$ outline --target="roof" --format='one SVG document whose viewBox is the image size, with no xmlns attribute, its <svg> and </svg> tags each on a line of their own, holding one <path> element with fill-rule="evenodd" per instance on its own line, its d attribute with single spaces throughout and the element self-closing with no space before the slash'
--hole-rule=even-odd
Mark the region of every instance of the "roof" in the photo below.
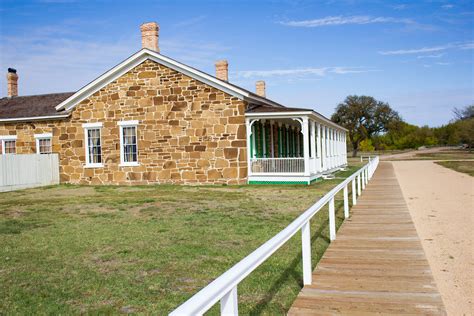
<svg viewBox="0 0 474 316">
<path fill-rule="evenodd" d="M 305 115 L 310 116 L 324 122 L 329 125 L 347 131 L 347 129 L 339 125 L 327 118 L 323 115 L 311 109 L 304 108 L 284 107 L 280 108 L 263 105 L 257 105 L 249 108 L 246 112 L 246 116 L 258 118 L 258 117 L 277 118 L 283 118 L 282 114 L 283 115 L 292 115 L 290 114 L 299 115 Z"/>
<path fill-rule="evenodd" d="M 24 119 L 43 117 L 47 118 L 62 117 L 67 114 L 63 111 L 58 111 L 54 108 L 56 106 L 74 94 L 74 92 L 67 92 L 65 93 L 58 93 L 38 95 L 24 96 L 6 97 L 0 99 L 0 120 L 26 118 Z"/>
<path fill-rule="evenodd" d="M 252 107 L 247 110 L 246 113 L 264 113 L 285 112 L 297 112 L 308 111 L 312 111 L 314 110 L 304 108 L 284 107 L 276 107 L 257 105 L 259 106 Z"/>
<path fill-rule="evenodd" d="M 282 107 L 282 105 L 269 99 L 260 96 L 238 86 L 219 79 L 195 68 L 191 67 L 159 53 L 145 48 L 139 51 L 128 58 L 103 74 L 96 79 L 80 89 L 73 95 L 59 104 L 55 109 L 70 111 L 79 103 L 94 93 L 123 75 L 146 60 L 151 60 L 188 76 L 199 81 L 216 88 L 238 98 L 257 104 L 264 104 L 269 106 Z"/>
<path fill-rule="evenodd" d="M 75 92 L 7 98 L 0 99 L 0 121 L 37 120 L 43 118 L 47 119 L 67 117 L 76 105 L 108 84 L 112 82 L 143 62 L 147 60 L 151 60 L 188 76 L 248 102 L 253 108 L 246 113 L 291 112 L 312 112 L 321 120 L 330 122 L 337 127 L 342 128 L 315 111 L 307 109 L 295 108 L 286 107 L 276 102 L 256 94 L 250 91 L 194 68 L 154 51 L 143 48 L 83 87 Z"/>
</svg>

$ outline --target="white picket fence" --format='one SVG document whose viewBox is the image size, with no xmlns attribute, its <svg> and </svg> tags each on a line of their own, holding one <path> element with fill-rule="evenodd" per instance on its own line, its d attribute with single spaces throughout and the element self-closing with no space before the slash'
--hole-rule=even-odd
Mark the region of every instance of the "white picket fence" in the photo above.
<svg viewBox="0 0 474 316">
<path fill-rule="evenodd" d="M 300 231 L 302 235 L 302 250 L 303 282 L 306 286 L 312 283 L 311 247 L 310 219 L 329 203 L 329 228 L 331 241 L 336 240 L 335 195 L 342 191 L 344 200 L 344 218 L 349 217 L 349 185 L 352 189 L 352 205 L 356 204 L 357 200 L 373 175 L 379 163 L 379 157 L 373 157 L 369 162 L 330 191 L 280 232 L 221 275 L 169 314 L 171 316 L 189 316 L 202 315 L 214 305 L 220 301 L 220 309 L 221 315 L 238 315 L 238 301 L 237 288 L 240 282 L 264 262 L 294 235 Z"/>
<path fill-rule="evenodd" d="M 59 159 L 58 154 L 13 154 L 11 155 L 0 155 L 0 192 L 29 188 L 47 185 L 58 184 L 59 182 Z"/>
</svg>

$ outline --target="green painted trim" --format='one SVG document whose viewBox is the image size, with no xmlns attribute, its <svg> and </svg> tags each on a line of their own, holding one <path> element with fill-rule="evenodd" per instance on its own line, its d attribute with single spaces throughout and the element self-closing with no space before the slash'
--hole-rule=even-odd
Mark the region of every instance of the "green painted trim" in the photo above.
<svg viewBox="0 0 474 316">
<path fill-rule="evenodd" d="M 265 181 L 255 180 L 251 180 L 247 182 L 249 183 L 247 184 L 301 184 L 308 185 L 308 182 L 306 181 Z"/>
</svg>

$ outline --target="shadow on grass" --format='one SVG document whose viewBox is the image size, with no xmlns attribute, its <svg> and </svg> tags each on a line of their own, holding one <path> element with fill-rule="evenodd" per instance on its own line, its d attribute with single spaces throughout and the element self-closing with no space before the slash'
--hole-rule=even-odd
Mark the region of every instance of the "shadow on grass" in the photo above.
<svg viewBox="0 0 474 316">
<path fill-rule="evenodd" d="M 282 286 L 288 279 L 293 278 L 302 289 L 303 285 L 303 279 L 301 273 L 297 272 L 297 267 L 302 264 L 302 252 L 301 249 L 291 262 L 291 264 L 282 272 L 280 277 L 274 282 L 268 291 L 268 293 L 264 298 L 257 302 L 255 307 L 250 310 L 249 315 L 261 315 L 265 311 L 267 307 L 272 301 L 275 296 L 280 290 Z M 330 241 L 327 236 L 323 235 L 323 231 L 328 228 L 329 224 L 326 219 L 318 228 L 311 237 L 312 246 L 318 239 L 322 239 L 329 246 Z M 318 263 L 327 248 L 328 247 L 323 247 L 325 248 L 320 250 L 315 253 L 312 252 L 312 257 L 317 259 Z"/>
</svg>

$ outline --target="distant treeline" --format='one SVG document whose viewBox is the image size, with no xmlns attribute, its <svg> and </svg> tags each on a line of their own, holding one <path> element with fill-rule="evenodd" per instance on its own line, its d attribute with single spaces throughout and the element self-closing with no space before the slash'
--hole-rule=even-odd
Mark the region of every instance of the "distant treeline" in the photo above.
<svg viewBox="0 0 474 316">
<path fill-rule="evenodd" d="M 337 106 L 336 111 L 332 116 L 332 120 L 348 129 L 348 146 L 355 156 L 359 150 L 365 151 L 382 150 L 397 150 L 417 148 L 423 146 L 462 145 L 474 149 L 474 105 L 470 105 L 463 108 L 454 108 L 453 112 L 454 116 L 453 120 L 446 125 L 434 128 L 426 126 L 421 127 L 407 123 L 387 103 L 376 100 L 372 97 L 364 96 L 348 96 L 345 101 Z"/>
</svg>

